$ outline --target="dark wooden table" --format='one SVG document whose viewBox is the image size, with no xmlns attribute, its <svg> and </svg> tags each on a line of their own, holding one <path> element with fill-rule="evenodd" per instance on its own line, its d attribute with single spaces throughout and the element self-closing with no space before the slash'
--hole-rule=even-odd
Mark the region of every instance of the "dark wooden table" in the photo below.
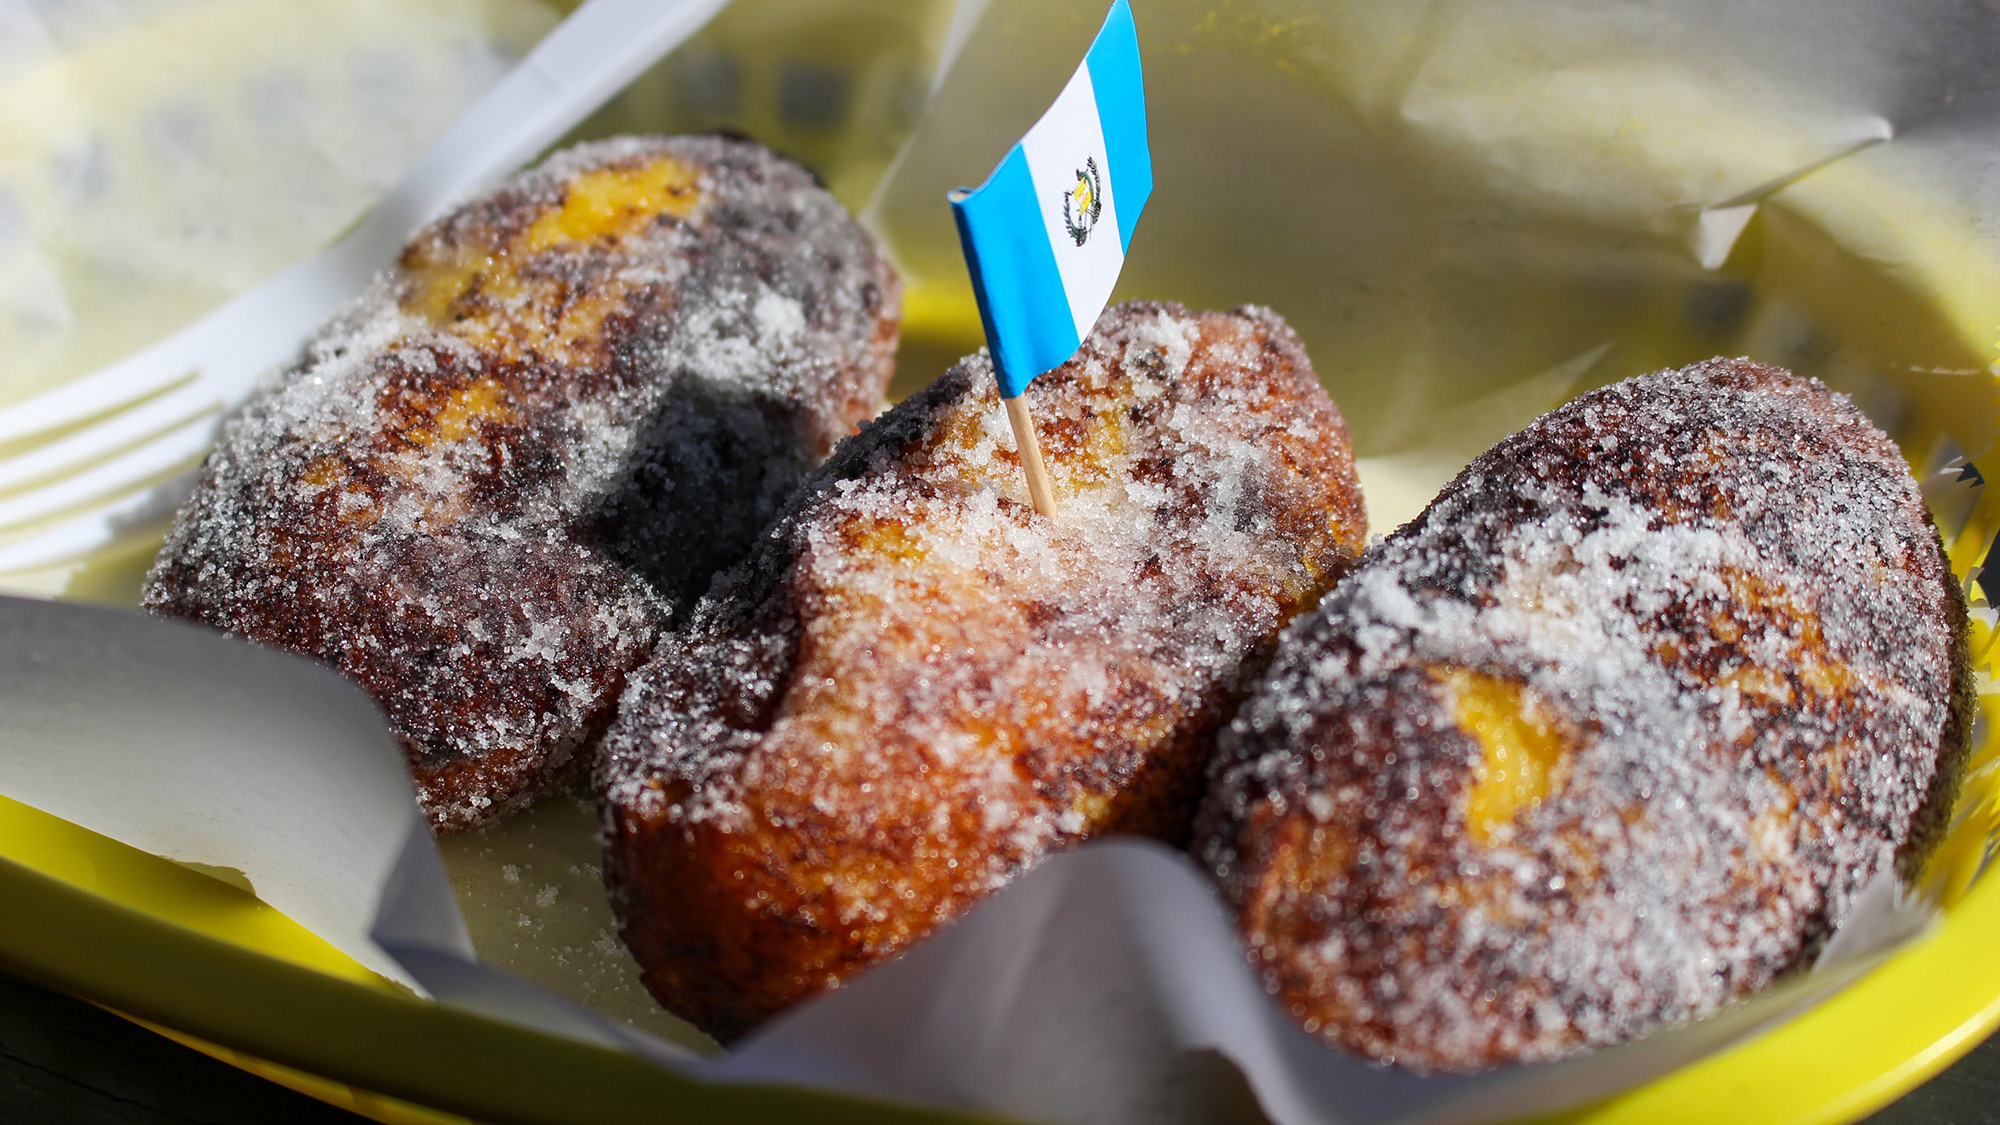
<svg viewBox="0 0 2000 1125">
<path fill-rule="evenodd" d="M 187 1048 L 93 1005 L 0 975 L 0 1122 L 93 1125 L 171 1123 L 230 1125 L 253 1123 L 350 1124 L 366 1120 L 262 1079 Z"/>
<path fill-rule="evenodd" d="M 150 1125 L 155 1122 L 218 1125 L 355 1123 L 364 1119 L 263 1080 L 174 1043 L 87 1003 L 0 975 L 0 1122 L 100 1125 Z M 1987 1042 L 1944 1073 L 1869 1119 L 1870 1125 L 1976 1125 L 2000 1122 L 2000 1037 Z"/>
</svg>

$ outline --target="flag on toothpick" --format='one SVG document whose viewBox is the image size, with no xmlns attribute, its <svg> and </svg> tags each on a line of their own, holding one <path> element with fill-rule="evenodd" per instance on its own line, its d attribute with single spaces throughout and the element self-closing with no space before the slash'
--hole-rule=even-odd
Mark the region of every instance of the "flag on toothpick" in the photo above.
<svg viewBox="0 0 2000 1125">
<path fill-rule="evenodd" d="M 950 196 L 1003 400 L 1014 428 L 1037 511 L 1053 516 L 1053 500 L 1022 394 L 1031 379 L 1072 357 L 1106 305 L 1121 269 L 1136 221 L 1152 190 L 1152 169 L 1147 141 L 1143 84 L 1136 31 L 1128 0 L 1116 0 L 1082 63 L 1046 112 L 976 190 L 959 189 Z"/>
</svg>

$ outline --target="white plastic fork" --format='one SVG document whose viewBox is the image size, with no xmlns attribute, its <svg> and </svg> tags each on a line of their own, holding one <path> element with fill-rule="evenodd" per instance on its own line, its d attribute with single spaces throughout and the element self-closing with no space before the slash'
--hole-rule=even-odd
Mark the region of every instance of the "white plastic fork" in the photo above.
<svg viewBox="0 0 2000 1125">
<path fill-rule="evenodd" d="M 338 243 L 231 300 L 183 330 L 131 356 L 0 411 L 0 445 L 19 443 L 90 419 L 99 420 L 0 461 L 0 536 L 94 502 L 42 531 L 0 546 L 0 574 L 73 561 L 174 509 L 192 486 L 193 468 L 160 479 L 190 461 L 210 445 L 225 411 L 244 400 L 262 373 L 295 357 L 307 336 L 394 258 L 411 234 L 455 201 L 515 168 L 547 146 L 713 17 L 729 0 L 586 0 L 453 124 L 367 216 Z"/>
</svg>

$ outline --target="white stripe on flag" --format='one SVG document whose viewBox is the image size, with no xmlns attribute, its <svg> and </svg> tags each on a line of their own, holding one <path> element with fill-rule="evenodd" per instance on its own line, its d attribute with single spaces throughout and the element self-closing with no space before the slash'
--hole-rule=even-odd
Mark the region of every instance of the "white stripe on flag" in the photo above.
<svg viewBox="0 0 2000 1125">
<path fill-rule="evenodd" d="M 1035 189 L 1036 201 L 1052 250 L 1078 340 L 1086 338 L 1107 302 L 1121 270 L 1124 256 L 1115 203 L 1116 194 L 1088 65 L 1080 66 L 1042 118 L 1024 135 L 1020 143 Z M 1096 204 L 1092 210 L 1079 214 L 1079 185 L 1083 184 Z"/>
</svg>

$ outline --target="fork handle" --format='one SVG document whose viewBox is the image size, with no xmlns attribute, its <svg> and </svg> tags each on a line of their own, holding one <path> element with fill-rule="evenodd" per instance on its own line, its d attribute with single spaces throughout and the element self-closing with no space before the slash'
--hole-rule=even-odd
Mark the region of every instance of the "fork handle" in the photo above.
<svg viewBox="0 0 2000 1125">
<path fill-rule="evenodd" d="M 316 310 L 302 327 L 306 329 L 322 321 L 353 293 L 320 291 L 327 278 L 371 274 L 387 266 L 416 230 L 470 193 L 520 166 L 569 130 L 725 7 L 729 0 L 586 0 L 453 124 L 352 231 L 324 253 L 342 266 L 326 270 L 310 260 L 269 281 L 269 288 L 294 290 L 298 307 Z M 297 349 L 299 328 L 273 323 L 269 345 L 260 347 L 246 340 L 240 356 L 254 361 L 212 365 L 203 371 L 204 381 L 219 388 L 222 400 L 233 404 L 263 370 L 283 363 Z"/>
<path fill-rule="evenodd" d="M 413 231 L 463 197 L 522 164 L 568 131 L 664 54 L 706 24 L 729 0 L 586 0 L 434 143 L 349 238 L 369 237 L 386 241 L 385 252 L 400 247 Z"/>
</svg>

